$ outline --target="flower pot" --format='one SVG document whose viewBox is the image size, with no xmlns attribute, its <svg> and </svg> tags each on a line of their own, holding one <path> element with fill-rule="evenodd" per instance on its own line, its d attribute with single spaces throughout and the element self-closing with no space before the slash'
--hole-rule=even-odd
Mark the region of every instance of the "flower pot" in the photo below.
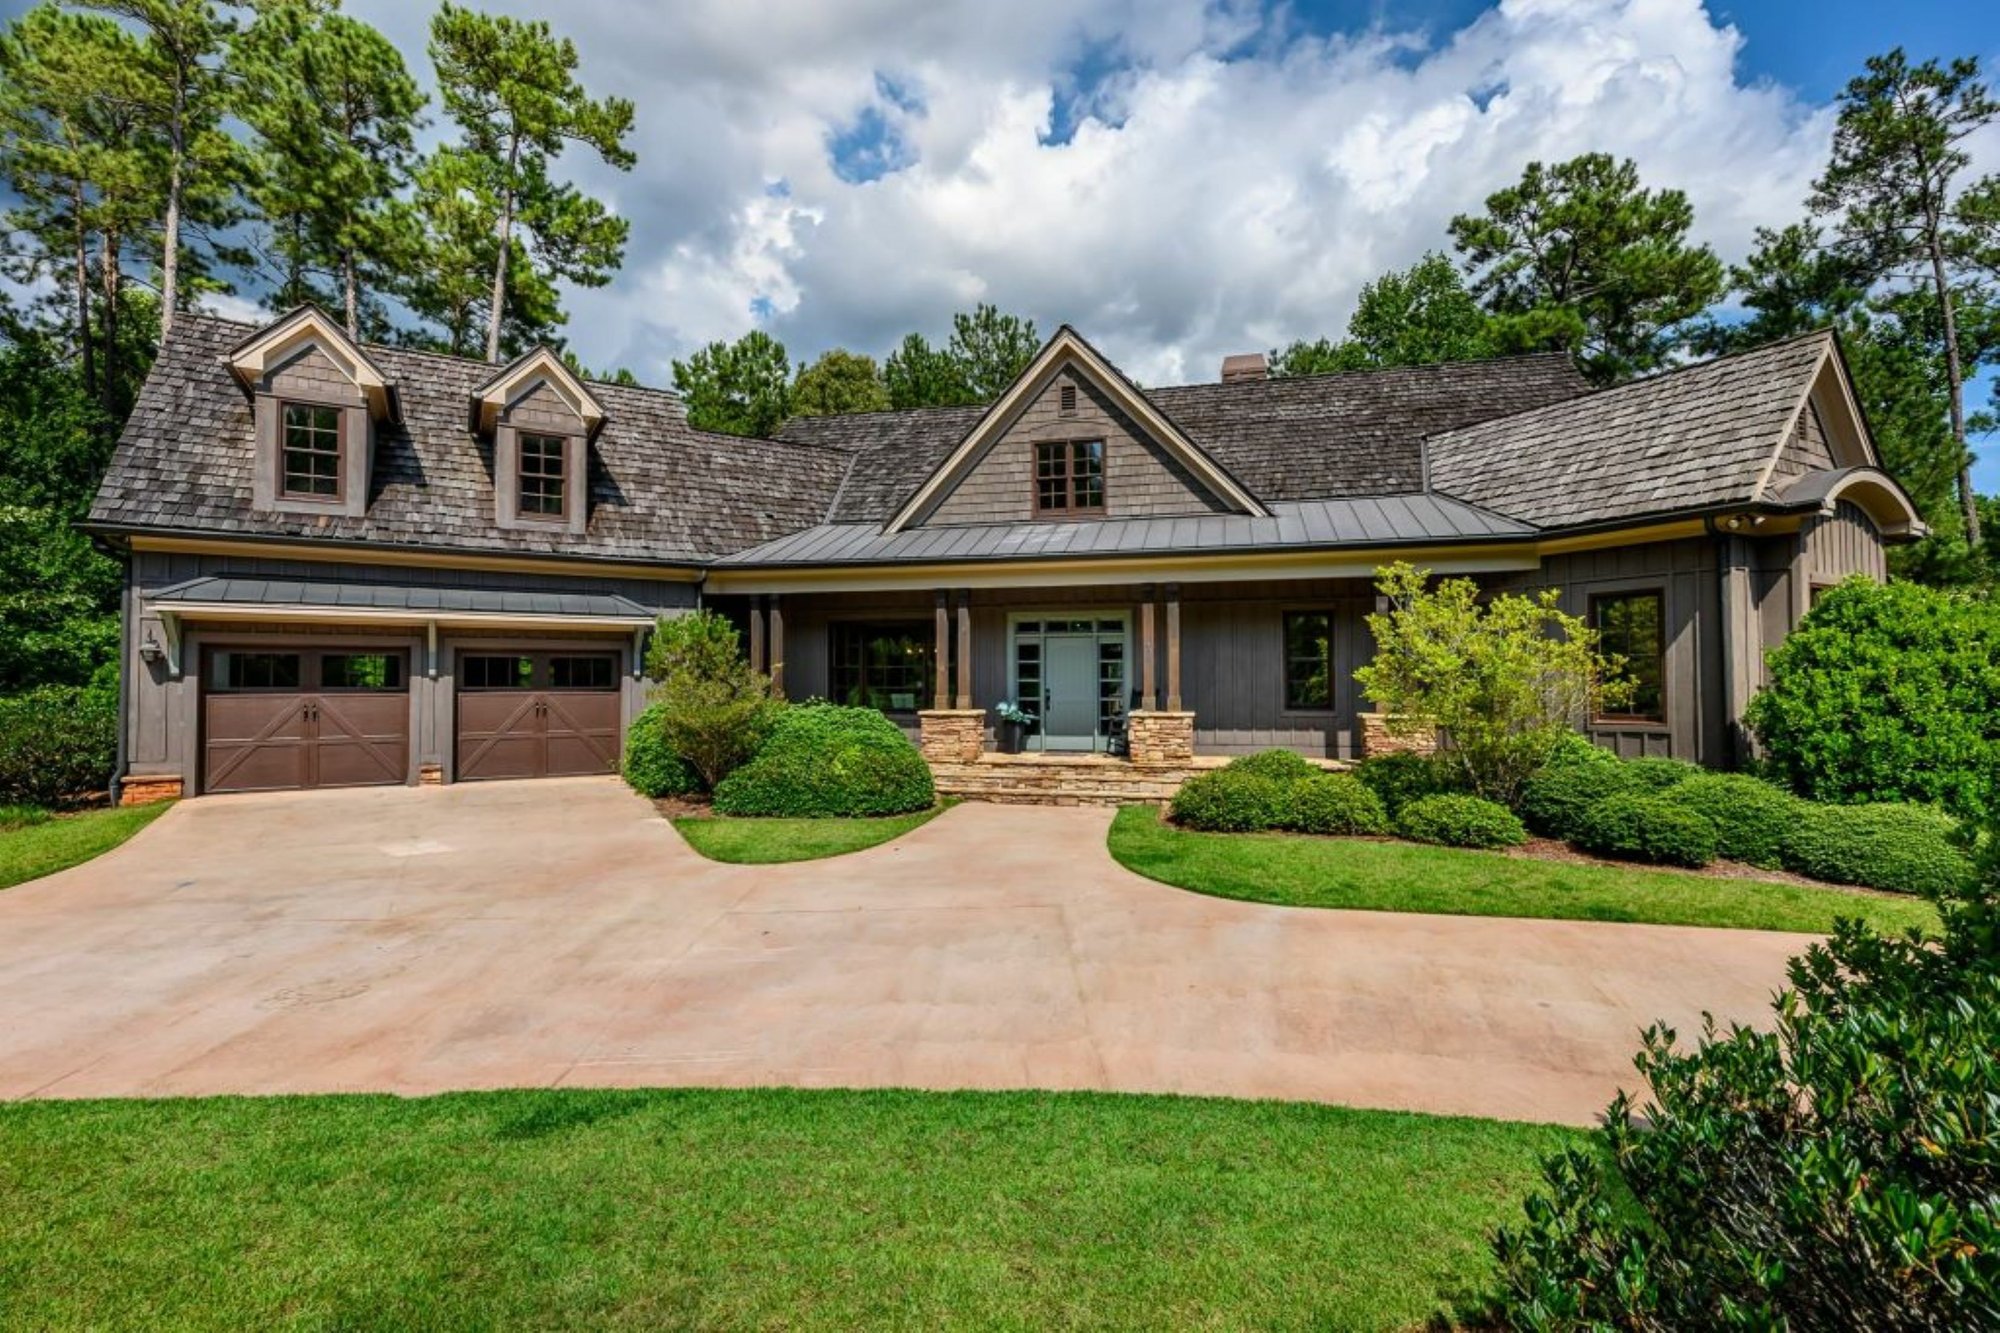
<svg viewBox="0 0 2000 1333">
<path fill-rule="evenodd" d="M 998 725 L 996 731 L 996 741 L 1000 754 L 1017 755 L 1024 751 L 1026 727 L 1018 722 L 1002 720 Z"/>
</svg>

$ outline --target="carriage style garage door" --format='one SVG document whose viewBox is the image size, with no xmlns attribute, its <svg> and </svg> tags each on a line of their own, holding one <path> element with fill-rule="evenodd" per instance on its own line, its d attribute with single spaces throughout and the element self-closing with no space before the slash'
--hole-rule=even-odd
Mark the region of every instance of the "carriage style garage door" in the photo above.
<svg viewBox="0 0 2000 1333">
<path fill-rule="evenodd" d="M 406 654 L 398 650 L 347 648 L 318 650 L 217 648 L 208 651 L 203 678 L 203 791 L 231 792 L 404 783 L 408 779 L 410 706 Z"/>
<path fill-rule="evenodd" d="M 456 779 L 461 780 L 602 774 L 618 771 L 621 745 L 621 707 L 617 655 L 609 652 L 462 652 L 458 656 Z"/>
</svg>

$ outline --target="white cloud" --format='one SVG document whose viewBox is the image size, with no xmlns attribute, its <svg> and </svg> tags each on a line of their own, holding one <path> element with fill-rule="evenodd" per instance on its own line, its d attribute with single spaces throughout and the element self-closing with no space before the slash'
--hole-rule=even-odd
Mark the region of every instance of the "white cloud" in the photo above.
<svg viewBox="0 0 2000 1333">
<path fill-rule="evenodd" d="M 634 220 L 626 271 L 607 289 L 572 294 L 572 342 L 591 364 L 624 364 L 656 382 L 691 345 L 764 325 L 802 358 L 836 342 L 879 354 L 911 327 L 938 333 L 952 311 L 979 299 L 1080 328 L 1144 381 L 1211 377 L 1221 354 L 1341 330 L 1362 282 L 1446 243 L 1445 222 L 1517 176 L 1524 162 L 1600 149 L 1635 158 L 1649 184 L 1683 187 L 1695 201 L 1698 232 L 1730 258 L 1745 252 L 1754 226 L 1793 219 L 1825 151 L 1831 116 L 1775 87 L 1738 81 L 1736 31 L 1715 25 L 1696 0 L 1511 0 L 1437 40 L 1384 31 L 1328 39 L 1295 32 L 1283 12 L 1189 0 L 1018 0 L 1006 5 L 899 0 L 708 0 L 644 10 L 613 0 L 564 4 L 555 25 L 578 41 L 587 84 L 637 102 L 639 168 L 629 177 L 576 160 L 570 168 Z M 860 184 L 835 174 L 827 143 L 870 107 L 901 141 L 900 170 Z M 1090 112 L 1065 144 L 1044 142 L 1087 54 Z M 360 0 L 350 6 L 418 52 L 423 15 Z"/>
</svg>

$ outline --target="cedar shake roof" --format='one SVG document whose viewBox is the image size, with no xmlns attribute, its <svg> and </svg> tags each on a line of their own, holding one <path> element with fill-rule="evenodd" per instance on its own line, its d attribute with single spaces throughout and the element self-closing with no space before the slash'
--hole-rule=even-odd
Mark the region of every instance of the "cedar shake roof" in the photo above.
<svg viewBox="0 0 2000 1333">
<path fill-rule="evenodd" d="M 1276 502 L 1406 493 L 1423 490 L 1422 441 L 1429 434 L 1583 395 L 1589 388 L 1564 354 L 1541 354 L 1486 361 L 1146 389 L 1146 398 L 1261 501 Z M 856 460 L 827 519 L 833 523 L 885 522 L 946 459 L 987 410 L 978 406 L 796 419 L 786 424 L 779 438 L 851 451 Z"/>
<path fill-rule="evenodd" d="M 93 525 L 180 530 L 248 537 L 305 538 L 503 553 L 695 563 L 821 522 L 849 458 L 812 444 L 745 439 L 694 431 L 677 396 L 663 391 L 592 382 L 590 389 L 607 416 L 591 446 L 590 511 L 584 536 L 497 526 L 492 441 L 469 431 L 469 403 L 496 370 L 484 362 L 384 346 L 368 346 L 368 356 L 395 383 L 403 413 L 400 424 L 379 423 L 370 504 L 364 517 L 257 511 L 250 503 L 255 440 L 250 403 L 223 360 L 255 327 L 198 314 L 178 317 L 134 408 L 91 513 Z"/>
<path fill-rule="evenodd" d="M 1435 490 L 1546 528 L 1598 523 L 1756 500 L 1764 471 L 1793 428 L 1815 374 L 1834 346 L 1831 333 L 1819 331 L 1532 410 L 1442 433 L 1431 441 L 1431 484 Z"/>
</svg>

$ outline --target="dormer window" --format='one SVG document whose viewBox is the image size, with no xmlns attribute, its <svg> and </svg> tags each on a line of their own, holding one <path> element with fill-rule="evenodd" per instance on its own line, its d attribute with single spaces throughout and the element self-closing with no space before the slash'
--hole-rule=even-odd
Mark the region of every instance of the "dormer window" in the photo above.
<svg viewBox="0 0 2000 1333">
<path fill-rule="evenodd" d="M 1104 443 L 1100 440 L 1037 443 L 1035 447 L 1035 511 L 1038 516 L 1096 516 L 1105 513 L 1104 476 Z"/>
<path fill-rule="evenodd" d="M 519 435 L 519 512 L 521 517 L 561 521 L 567 514 L 566 457 L 568 441 L 564 436 L 527 433 Z"/>
<path fill-rule="evenodd" d="M 288 499 L 340 501 L 343 489 L 342 408 L 316 404 L 282 403 L 281 494 Z"/>
</svg>

